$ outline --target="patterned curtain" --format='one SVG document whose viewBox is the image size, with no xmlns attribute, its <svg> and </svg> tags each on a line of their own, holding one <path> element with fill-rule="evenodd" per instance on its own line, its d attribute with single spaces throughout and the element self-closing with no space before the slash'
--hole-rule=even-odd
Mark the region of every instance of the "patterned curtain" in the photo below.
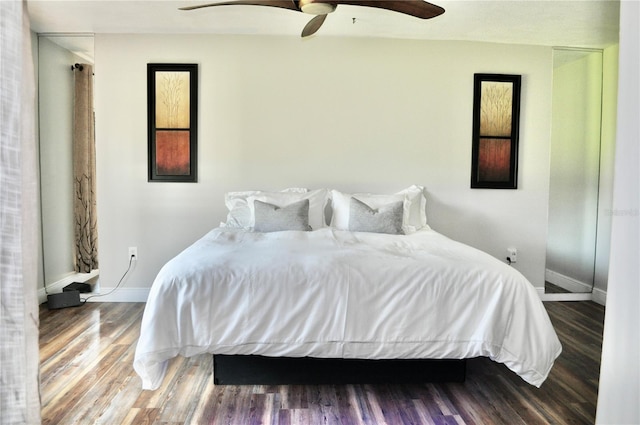
<svg viewBox="0 0 640 425">
<path fill-rule="evenodd" d="M 0 424 L 40 424 L 38 325 L 39 321 L 37 295 L 37 255 L 38 251 L 37 232 L 39 228 L 37 198 L 38 189 L 35 126 L 35 77 L 31 47 L 31 39 L 25 4 L 21 0 L 0 1 Z"/>
<path fill-rule="evenodd" d="M 75 272 L 88 273 L 98 268 L 98 250 L 96 196 L 94 122 L 93 99 L 93 70 L 91 65 L 81 64 L 74 68 L 74 83 L 75 87 L 74 100 L 73 147 L 74 185 L 75 255 Z"/>
</svg>

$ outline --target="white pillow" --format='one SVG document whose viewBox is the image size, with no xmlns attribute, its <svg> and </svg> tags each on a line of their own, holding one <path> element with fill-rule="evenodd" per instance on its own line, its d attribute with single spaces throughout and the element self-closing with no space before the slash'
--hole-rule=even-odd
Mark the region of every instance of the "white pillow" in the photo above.
<svg viewBox="0 0 640 425">
<path fill-rule="evenodd" d="M 228 213 L 226 222 L 221 223 L 219 227 L 240 228 L 249 229 L 251 226 L 251 212 L 247 200 L 249 197 L 272 192 L 253 190 L 251 191 L 243 191 L 229 192 L 225 194 L 225 204 L 229 211 Z M 283 193 L 295 193 L 299 194 L 308 192 L 307 188 L 297 188 L 288 188 L 281 191 Z"/>
<path fill-rule="evenodd" d="M 291 204 L 305 199 L 309 199 L 309 224 L 313 231 L 325 227 L 326 227 L 324 212 L 326 204 L 328 200 L 328 189 L 318 189 L 303 193 L 279 192 L 263 192 L 257 195 L 251 196 L 247 199 L 250 213 L 249 229 L 255 225 L 255 214 L 254 201 L 256 200 L 275 205 L 279 207 L 284 207 Z"/>
<path fill-rule="evenodd" d="M 427 225 L 426 206 L 426 198 L 424 194 L 424 186 L 413 185 L 396 193 L 406 195 L 404 207 L 407 220 L 404 224 L 406 234 L 413 233 Z"/>
<path fill-rule="evenodd" d="M 354 197 L 367 205 L 373 209 L 377 209 L 394 202 L 403 201 L 403 230 L 405 234 L 411 234 L 425 226 L 427 222 L 426 213 L 426 199 L 424 196 L 424 188 L 421 186 L 413 185 L 395 194 L 387 195 L 383 194 L 361 193 L 351 194 L 345 193 L 335 190 L 331 191 L 332 206 L 333 212 L 331 226 L 343 230 L 349 230 L 350 202 L 351 197 Z"/>
</svg>

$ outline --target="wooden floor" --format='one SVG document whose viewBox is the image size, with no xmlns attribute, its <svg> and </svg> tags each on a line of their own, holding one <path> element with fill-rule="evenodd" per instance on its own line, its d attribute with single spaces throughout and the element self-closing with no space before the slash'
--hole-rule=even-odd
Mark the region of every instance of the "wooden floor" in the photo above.
<svg viewBox="0 0 640 425">
<path fill-rule="evenodd" d="M 88 303 L 80 307 L 49 311 L 43 306 L 40 311 L 40 340 L 42 416 L 45 424 L 375 424 L 594 424 L 603 326 L 604 308 L 592 302 L 546 302 L 546 306 L 563 346 L 563 352 L 541 389 L 530 386 L 505 367 L 484 358 L 469 360 L 466 382 L 455 384 L 290 386 L 214 386 L 212 379 L 212 359 L 210 355 L 176 359 L 171 362 L 163 386 L 155 391 L 142 391 L 140 380 L 131 368 L 144 303 Z"/>
<path fill-rule="evenodd" d="M 569 293 L 569 291 L 559 286 L 553 284 L 549 282 L 545 282 L 545 293 Z"/>
</svg>

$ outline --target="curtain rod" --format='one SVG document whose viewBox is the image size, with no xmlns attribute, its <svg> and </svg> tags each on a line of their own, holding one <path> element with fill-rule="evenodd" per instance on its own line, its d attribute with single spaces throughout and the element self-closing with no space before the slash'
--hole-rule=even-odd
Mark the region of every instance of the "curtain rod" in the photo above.
<svg viewBox="0 0 640 425">
<path fill-rule="evenodd" d="M 71 65 L 71 70 L 74 71 L 76 69 L 83 71 L 83 67 L 84 68 L 82 64 L 75 63 L 74 65 Z"/>
</svg>

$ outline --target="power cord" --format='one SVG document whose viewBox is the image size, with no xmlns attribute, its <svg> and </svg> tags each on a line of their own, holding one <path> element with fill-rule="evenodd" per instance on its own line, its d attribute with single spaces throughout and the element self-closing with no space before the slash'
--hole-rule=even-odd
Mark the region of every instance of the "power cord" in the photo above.
<svg viewBox="0 0 640 425">
<path fill-rule="evenodd" d="M 80 300 L 84 305 L 89 299 L 97 297 L 105 296 L 109 295 L 119 288 L 119 287 L 126 276 L 129 272 L 131 268 L 135 255 L 131 255 L 130 258 L 129 264 L 127 269 L 120 279 L 117 285 L 111 291 L 107 292 L 109 293 L 92 295 L 86 298 Z"/>
</svg>

